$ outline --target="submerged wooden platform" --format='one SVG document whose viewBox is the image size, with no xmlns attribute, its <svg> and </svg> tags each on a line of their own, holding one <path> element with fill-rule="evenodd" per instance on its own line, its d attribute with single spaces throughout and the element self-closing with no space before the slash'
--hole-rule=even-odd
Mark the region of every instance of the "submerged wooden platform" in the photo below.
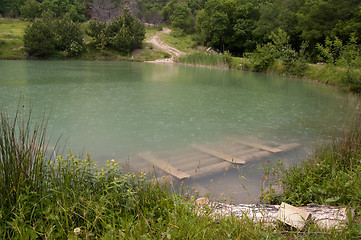
<svg viewBox="0 0 361 240">
<path fill-rule="evenodd" d="M 199 145 L 190 145 L 188 148 L 170 152 L 143 152 L 137 154 L 137 159 L 133 159 L 131 169 L 138 171 L 157 172 L 160 179 L 169 179 L 169 177 L 180 180 L 192 178 L 199 178 L 219 172 L 225 172 L 235 166 L 244 166 L 260 160 L 274 159 L 281 154 L 301 146 L 297 143 L 280 144 L 278 143 L 269 143 L 260 141 L 254 142 L 243 139 L 226 139 L 228 140 L 210 144 Z"/>
</svg>

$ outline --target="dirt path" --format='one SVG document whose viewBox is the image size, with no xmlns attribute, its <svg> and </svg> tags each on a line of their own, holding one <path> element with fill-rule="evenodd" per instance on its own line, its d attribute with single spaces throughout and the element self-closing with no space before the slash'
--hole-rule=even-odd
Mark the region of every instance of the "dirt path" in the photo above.
<svg viewBox="0 0 361 240">
<path fill-rule="evenodd" d="M 171 56 L 171 58 L 162 59 L 158 59 L 153 61 L 147 61 L 150 62 L 165 63 L 170 62 L 174 62 L 174 59 L 184 54 L 186 54 L 185 53 L 164 43 L 159 37 L 160 35 L 164 34 L 168 34 L 172 31 L 168 28 L 163 28 L 162 32 L 157 32 L 155 35 L 148 39 L 146 39 L 146 42 L 149 43 L 153 44 L 154 47 L 162 51 L 170 54 Z"/>
</svg>

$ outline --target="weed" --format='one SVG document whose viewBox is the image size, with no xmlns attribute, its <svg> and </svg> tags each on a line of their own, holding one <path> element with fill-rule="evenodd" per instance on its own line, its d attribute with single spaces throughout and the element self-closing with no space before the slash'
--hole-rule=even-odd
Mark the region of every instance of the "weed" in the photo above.
<svg viewBox="0 0 361 240">
<path fill-rule="evenodd" d="M 301 162 L 298 166 L 294 166 L 288 169 L 283 168 L 282 165 L 277 166 L 273 172 L 279 175 L 275 177 L 280 182 L 283 193 L 280 195 L 268 190 L 264 196 L 270 196 L 269 201 L 274 202 L 284 201 L 296 205 L 304 205 L 310 203 L 333 205 L 343 205 L 352 206 L 359 211 L 361 198 L 361 126 L 360 115 L 356 115 L 355 119 L 348 129 L 344 131 L 343 136 L 335 139 L 330 145 L 326 144 L 321 146 L 316 150 L 315 154 L 309 157 L 307 161 Z"/>
<path fill-rule="evenodd" d="M 220 54 L 215 54 L 207 52 L 201 51 L 197 51 L 190 54 L 180 57 L 177 61 L 181 63 L 196 65 L 213 66 L 227 68 L 229 68 L 229 56 Z"/>
</svg>

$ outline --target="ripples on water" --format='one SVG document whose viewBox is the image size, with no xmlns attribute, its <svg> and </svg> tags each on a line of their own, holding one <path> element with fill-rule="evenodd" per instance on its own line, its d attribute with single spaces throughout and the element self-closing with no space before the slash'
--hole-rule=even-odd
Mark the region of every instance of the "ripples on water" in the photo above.
<svg viewBox="0 0 361 240">
<path fill-rule="evenodd" d="M 251 202 L 257 199 L 262 180 L 263 165 L 270 166 L 280 157 L 290 165 L 305 157 L 306 149 L 318 142 L 329 139 L 342 127 L 352 114 L 354 99 L 336 88 L 294 79 L 290 79 L 247 72 L 206 69 L 172 65 L 141 63 L 98 62 L 26 61 L 0 61 L 0 92 L 1 108 L 14 112 L 21 96 L 34 107 L 34 112 L 51 111 L 49 130 L 55 138 L 61 135 L 74 153 L 89 152 L 93 159 L 101 163 L 110 159 L 128 162 L 130 166 L 139 164 L 139 153 L 149 152 L 165 161 L 176 159 L 178 169 L 201 165 L 207 166 L 207 157 L 201 161 L 195 157 L 191 162 L 181 157 L 190 159 L 189 152 L 193 151 L 192 144 L 207 146 L 222 146 L 221 151 L 226 152 L 231 139 L 240 139 L 263 144 L 277 144 L 298 143 L 303 146 L 281 154 L 271 155 L 249 163 L 246 167 L 240 165 L 200 178 L 192 177 L 186 181 L 189 185 L 211 193 L 216 198 L 226 198 L 236 202 Z"/>
</svg>

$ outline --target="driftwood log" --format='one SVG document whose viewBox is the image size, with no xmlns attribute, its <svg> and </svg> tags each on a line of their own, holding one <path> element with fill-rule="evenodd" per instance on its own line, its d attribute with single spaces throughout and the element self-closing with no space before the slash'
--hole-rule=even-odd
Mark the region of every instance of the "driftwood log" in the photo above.
<svg viewBox="0 0 361 240">
<path fill-rule="evenodd" d="M 254 204 L 239 204 L 235 205 L 216 202 L 209 202 L 203 198 L 196 200 L 197 205 L 201 206 L 204 205 L 211 207 L 215 216 L 228 216 L 232 215 L 236 217 L 241 218 L 246 216 L 255 222 L 262 222 L 271 225 L 275 225 L 279 221 L 283 222 L 296 228 L 301 231 L 308 223 L 314 223 L 319 227 L 326 230 L 345 227 L 349 221 L 354 217 L 354 210 L 344 207 L 336 207 L 323 205 L 309 204 L 308 206 L 298 207 L 294 207 L 283 203 L 280 205 Z M 292 220 L 285 218 L 282 214 L 283 210 L 287 212 L 291 218 L 300 216 L 304 221 L 299 225 L 293 225 Z M 305 215 L 301 214 L 308 213 Z"/>
</svg>

